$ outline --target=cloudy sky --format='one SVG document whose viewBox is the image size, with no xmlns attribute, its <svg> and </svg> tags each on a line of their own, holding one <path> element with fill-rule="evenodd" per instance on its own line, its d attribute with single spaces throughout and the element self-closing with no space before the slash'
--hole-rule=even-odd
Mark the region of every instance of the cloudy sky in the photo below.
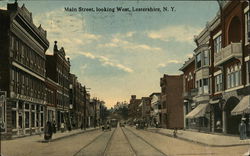
<svg viewBox="0 0 250 156">
<path fill-rule="evenodd" d="M 37 26 L 41 24 L 43 28 L 47 30 L 48 38 L 50 42 L 50 48 L 46 53 L 52 53 L 53 45 L 53 41 L 57 39 L 59 47 L 63 46 L 67 55 L 71 60 L 71 72 L 77 75 L 79 81 L 90 89 L 91 97 L 97 97 L 105 101 L 107 106 L 110 107 L 118 101 L 129 101 L 130 95 L 135 94 L 139 98 L 144 96 L 148 96 L 153 92 L 160 92 L 159 79 L 165 74 L 181 74 L 178 70 L 182 65 L 192 54 L 195 47 L 193 40 L 194 35 L 198 35 L 205 26 L 207 21 L 211 20 L 216 14 L 218 10 L 218 5 L 216 1 L 53 1 L 33 1 L 19 1 L 19 5 L 24 4 L 32 12 L 34 22 Z M 177 10 L 174 12 L 113 12 L 107 12 L 103 13 L 97 12 L 66 12 L 63 7 L 80 7 L 86 7 L 151 7 L 160 7 L 165 6 L 169 7 L 173 6 Z M 0 8 L 6 8 L 7 1 L 2 1 L 0 4 Z"/>
</svg>

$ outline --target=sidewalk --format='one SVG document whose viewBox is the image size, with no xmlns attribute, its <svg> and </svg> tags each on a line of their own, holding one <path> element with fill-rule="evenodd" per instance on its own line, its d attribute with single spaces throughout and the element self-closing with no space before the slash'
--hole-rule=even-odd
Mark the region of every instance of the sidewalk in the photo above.
<svg viewBox="0 0 250 156">
<path fill-rule="evenodd" d="M 222 147 L 231 146 L 250 145 L 250 139 L 242 140 L 239 139 L 239 137 L 233 136 L 229 136 L 217 134 L 212 134 L 199 132 L 186 130 L 178 130 L 177 133 L 177 138 L 184 140 L 202 144 L 204 145 Z M 168 136 L 173 137 L 173 130 L 160 128 L 148 128 L 147 131 L 151 131 L 152 132 L 157 133 Z"/>
<path fill-rule="evenodd" d="M 99 127 L 95 128 L 89 128 L 85 130 L 78 129 L 70 131 L 60 132 L 62 131 L 57 131 L 57 133 L 53 133 L 52 139 L 51 142 L 59 140 L 65 138 L 69 137 L 83 133 L 92 131 L 100 129 Z M 42 135 L 35 135 L 29 136 L 18 138 L 14 138 L 10 140 L 1 140 L 1 142 L 7 142 L 15 140 L 29 141 L 40 142 L 48 142 L 44 140 L 44 134 L 40 134 Z"/>
</svg>

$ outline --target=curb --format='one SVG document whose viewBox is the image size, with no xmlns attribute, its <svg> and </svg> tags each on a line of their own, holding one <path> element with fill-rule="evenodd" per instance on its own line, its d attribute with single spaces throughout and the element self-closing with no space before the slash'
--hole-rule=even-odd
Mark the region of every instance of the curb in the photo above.
<svg viewBox="0 0 250 156">
<path fill-rule="evenodd" d="M 96 131 L 94 130 L 98 130 L 101 128 L 97 128 L 93 129 L 85 130 L 79 132 L 67 135 L 50 140 L 52 141 L 39 140 L 38 142 L 46 143 L 51 142 L 53 142 L 63 139 L 77 135 L 87 132 Z"/>
<path fill-rule="evenodd" d="M 241 144 L 237 144 L 221 145 L 209 144 L 202 142 L 196 141 L 182 137 L 178 137 L 178 134 L 176 138 L 177 139 L 178 139 L 194 143 L 207 146 L 214 147 L 227 147 L 238 146 L 242 146 L 249 145 L 249 143 Z M 175 138 L 173 135 L 169 134 L 156 131 L 144 130 L 152 133 L 157 133 L 162 135 L 170 137 Z"/>
</svg>

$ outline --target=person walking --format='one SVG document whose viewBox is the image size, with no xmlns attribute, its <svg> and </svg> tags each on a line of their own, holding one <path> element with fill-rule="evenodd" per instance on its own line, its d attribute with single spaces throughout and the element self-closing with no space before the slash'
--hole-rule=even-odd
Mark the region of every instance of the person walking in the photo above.
<svg viewBox="0 0 250 156">
<path fill-rule="evenodd" d="M 242 140 L 246 139 L 246 125 L 244 121 L 244 118 L 242 118 L 241 123 L 240 122 L 239 126 L 240 140 Z"/>
<path fill-rule="evenodd" d="M 50 121 L 47 121 L 45 128 L 45 129 L 44 133 L 45 131 L 44 138 L 47 142 L 48 141 L 52 139 L 53 130 L 52 125 Z"/>
<path fill-rule="evenodd" d="M 56 122 L 55 119 L 52 124 L 53 132 L 54 133 L 56 133 L 57 129 Z"/>
</svg>

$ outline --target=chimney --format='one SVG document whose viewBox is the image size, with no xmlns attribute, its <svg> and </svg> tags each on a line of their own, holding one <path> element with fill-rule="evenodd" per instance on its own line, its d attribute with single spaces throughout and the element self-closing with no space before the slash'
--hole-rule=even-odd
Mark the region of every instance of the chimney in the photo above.
<svg viewBox="0 0 250 156">
<path fill-rule="evenodd" d="M 58 51 L 57 42 L 58 41 L 54 41 L 55 45 L 54 43 L 54 53 Z"/>
</svg>

